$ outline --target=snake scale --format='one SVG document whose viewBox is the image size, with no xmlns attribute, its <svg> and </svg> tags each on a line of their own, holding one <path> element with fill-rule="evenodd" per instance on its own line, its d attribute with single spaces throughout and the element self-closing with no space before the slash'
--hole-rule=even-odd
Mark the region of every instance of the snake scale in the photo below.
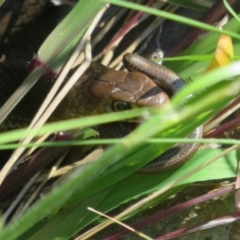
<svg viewBox="0 0 240 240">
<path fill-rule="evenodd" d="M 56 121 L 92 115 L 96 115 L 109 112 L 118 111 L 120 106 L 120 111 L 122 107 L 121 103 L 125 103 L 124 108 L 142 107 L 149 106 L 161 106 L 169 100 L 168 94 L 171 96 L 185 85 L 183 80 L 170 70 L 152 62 L 144 58 L 134 54 L 127 54 L 125 57 L 125 64 L 130 71 L 128 72 L 114 70 L 97 63 L 93 62 L 86 72 L 70 91 L 51 116 L 49 121 Z M 1 131 L 27 126 L 52 86 L 54 82 L 48 80 L 40 79 L 38 82 L 15 108 L 0 127 Z M 170 169 L 181 164 L 191 157 L 198 150 L 199 144 L 191 143 L 193 144 L 178 144 L 173 147 L 144 167 L 140 172 L 157 172 Z M 28 74 L 26 66 L 21 62 L 12 62 L 0 63 L 0 73 L 2 77 L 0 81 L 0 86 L 2 90 L 0 96 L 0 104 L 2 105 L 17 88 Z M 128 133 L 128 130 L 120 129 L 117 123 L 113 123 L 99 126 L 101 137 L 122 137 Z M 192 138 L 198 138 L 202 136 L 202 128 L 200 127 L 188 136 Z M 130 64 L 133 59 L 134 64 Z"/>
<path fill-rule="evenodd" d="M 90 115 L 94 115 L 108 112 L 115 111 L 118 103 L 126 103 L 124 107 L 156 106 L 160 106 L 169 100 L 169 94 L 171 96 L 184 86 L 183 80 L 170 70 L 158 65 L 138 56 L 131 55 L 125 56 L 125 64 L 130 71 L 129 73 L 114 70 L 97 63 L 92 63 L 90 67 L 78 83 L 71 89 L 69 93 L 54 112 L 48 121 L 55 121 Z M 48 81 L 41 79 L 16 107 L 0 127 L 0 131 L 6 131 L 10 129 L 23 127 L 27 126 L 46 96 L 53 84 L 53 81 Z M 156 172 L 170 169 L 181 164 L 192 156 L 198 150 L 199 144 L 177 144 L 142 169 L 141 172 Z M 2 105 L 11 95 L 26 77 L 28 73 L 25 62 L 19 61 L 8 61 L 0 64 L 0 75 L 2 76 L 0 80 L 1 91 L 0 96 L 0 104 Z M 99 126 L 100 133 L 102 137 L 122 137 L 130 132 L 129 131 L 127 124 L 121 124 L 113 123 Z M 200 127 L 188 136 L 192 138 L 197 138 L 202 136 L 202 128 Z M 134 63 L 130 64 L 132 59 L 134 59 Z"/>
</svg>

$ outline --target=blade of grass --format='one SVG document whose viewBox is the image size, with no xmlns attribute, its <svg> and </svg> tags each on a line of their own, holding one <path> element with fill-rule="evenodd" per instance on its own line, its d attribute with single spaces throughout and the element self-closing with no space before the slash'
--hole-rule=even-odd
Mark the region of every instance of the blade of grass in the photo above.
<svg viewBox="0 0 240 240">
<path fill-rule="evenodd" d="M 222 30 L 216 27 L 210 26 L 212 25 L 205 24 L 196 20 L 191 19 L 189 22 L 189 18 L 166 12 L 149 7 L 145 7 L 139 4 L 121 0 L 112 0 L 106 1 L 108 0 L 101 0 L 104 2 L 109 2 L 116 5 L 123 7 L 140 11 L 168 19 L 191 26 L 202 29 L 206 31 L 209 31 L 221 34 L 225 34 L 231 36 L 231 37 L 236 39 L 240 39 L 240 35 L 233 32 L 225 30 Z"/>
</svg>

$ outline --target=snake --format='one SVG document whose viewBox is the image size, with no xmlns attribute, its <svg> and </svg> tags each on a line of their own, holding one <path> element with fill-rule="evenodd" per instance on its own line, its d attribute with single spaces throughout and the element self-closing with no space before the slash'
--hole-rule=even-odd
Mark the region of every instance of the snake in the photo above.
<svg viewBox="0 0 240 240">
<path fill-rule="evenodd" d="M 117 71 L 93 61 L 90 66 L 80 79 L 75 84 L 50 117 L 48 122 L 58 121 L 75 118 L 125 110 L 139 107 L 154 106 L 160 107 L 167 103 L 173 95 L 185 86 L 185 82 L 179 76 L 169 69 L 136 54 L 128 54 L 124 55 L 124 63 L 128 71 Z M 3 132 L 12 129 L 26 127 L 34 116 L 46 96 L 54 83 L 54 80 L 50 80 L 40 79 L 35 85 L 18 104 L 0 126 L 0 131 Z M 141 173 L 153 173 L 168 170 L 176 167 L 182 164 L 193 156 L 197 151 L 199 147 L 199 143 L 192 143 L 184 144 L 178 143 L 138 171 Z M 1 90 L 0 95 L 0 104 L 3 105 L 15 90 L 19 87 L 23 80 L 27 77 L 28 73 L 25 62 L 7 61 L 0 64 L 0 72 L 1 76 L 0 85 Z M 116 138 L 123 137 L 129 133 L 128 122 L 122 124 L 115 122 L 98 126 L 101 138 Z M 187 136 L 190 138 L 198 138 L 202 137 L 202 127 L 200 126 Z"/>
</svg>

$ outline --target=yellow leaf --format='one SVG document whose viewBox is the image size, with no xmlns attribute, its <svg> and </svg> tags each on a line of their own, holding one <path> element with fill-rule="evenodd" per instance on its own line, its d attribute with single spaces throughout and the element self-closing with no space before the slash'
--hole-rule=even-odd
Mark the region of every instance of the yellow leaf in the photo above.
<svg viewBox="0 0 240 240">
<path fill-rule="evenodd" d="M 219 40 L 218 43 L 213 60 L 212 61 L 206 71 L 207 72 L 212 70 L 216 68 L 224 66 L 230 63 L 233 59 L 234 54 L 233 52 L 233 48 L 232 41 L 230 37 L 226 35 L 221 35 Z"/>
</svg>

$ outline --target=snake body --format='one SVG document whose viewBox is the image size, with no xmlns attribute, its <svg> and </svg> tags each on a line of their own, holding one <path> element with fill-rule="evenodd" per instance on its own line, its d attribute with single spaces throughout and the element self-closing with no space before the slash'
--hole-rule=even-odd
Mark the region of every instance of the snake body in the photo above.
<svg viewBox="0 0 240 240">
<path fill-rule="evenodd" d="M 49 121 L 58 121 L 67 119 L 100 114 L 115 111 L 115 103 L 128 103 L 131 108 L 146 106 L 160 106 L 169 101 L 169 95 L 171 96 L 184 86 L 184 82 L 174 73 L 168 69 L 151 62 L 134 54 L 129 54 L 125 56 L 126 66 L 131 72 L 117 71 L 93 62 L 86 72 L 73 87 L 51 116 Z M 5 131 L 14 128 L 24 127 L 28 125 L 52 86 L 54 82 L 48 80 L 40 79 L 38 82 L 15 108 L 0 127 L 0 131 Z M 178 144 L 173 147 L 144 167 L 140 172 L 153 172 L 166 170 L 172 168 L 181 164 L 192 156 L 198 150 L 199 144 Z M 18 87 L 28 74 L 25 64 L 18 62 L 0 63 L 0 73 L 2 77 L 0 81 L 1 90 L 0 99 L 0 104 L 3 104 Z M 119 129 L 117 122 L 99 126 L 101 137 L 122 137 L 130 131 L 126 129 Z M 202 128 L 200 127 L 188 136 L 195 139 L 202 136 Z M 136 64 L 136 60 L 141 62 Z M 136 59 L 131 63 L 134 58 Z"/>
<path fill-rule="evenodd" d="M 125 66 L 131 71 L 138 71 L 147 75 L 160 87 L 171 96 L 172 96 L 185 86 L 184 82 L 179 76 L 169 69 L 163 66 L 150 61 L 142 57 L 135 54 L 126 54 L 124 57 Z M 171 169 L 181 165 L 192 157 L 196 153 L 199 148 L 200 144 L 199 143 L 181 144 L 180 143 L 175 145 L 148 164 L 139 171 L 143 173 L 148 173 L 159 172 Z M 201 138 L 203 134 L 203 130 L 202 126 L 200 126 L 187 136 L 190 138 Z"/>
<path fill-rule="evenodd" d="M 49 121 L 57 121 L 80 117 L 105 113 L 114 111 L 111 104 L 115 101 L 123 101 L 128 102 L 137 107 L 144 106 L 150 106 L 161 105 L 168 100 L 168 96 L 149 78 L 145 75 L 138 72 L 132 72 L 128 73 L 123 71 L 116 71 L 97 63 L 92 63 L 87 71 L 72 88 L 64 99 L 59 105 L 50 118 Z M 16 107 L 6 120 L 0 127 L 1 131 L 22 127 L 26 127 L 38 109 L 40 105 L 55 82 L 52 81 L 41 79 L 37 83 Z M 0 64 L 0 70 L 1 76 L 0 85 L 1 87 L 0 102 L 1 106 L 20 85 L 27 76 L 28 72 L 25 65 L 21 62 L 5 62 Z"/>
</svg>

